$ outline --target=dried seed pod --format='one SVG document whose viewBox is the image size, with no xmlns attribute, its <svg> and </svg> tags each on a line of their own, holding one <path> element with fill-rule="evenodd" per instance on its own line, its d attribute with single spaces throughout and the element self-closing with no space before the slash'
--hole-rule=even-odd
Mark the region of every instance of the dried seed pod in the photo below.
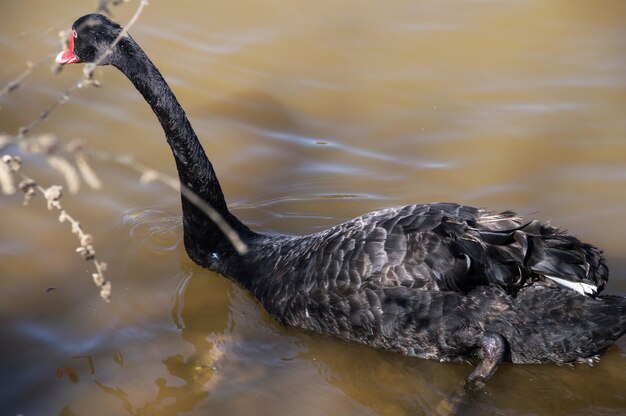
<svg viewBox="0 0 626 416">
<path fill-rule="evenodd" d="M 18 172 L 20 169 L 22 165 L 22 161 L 20 157 L 18 156 L 7 155 L 3 155 L 2 160 L 6 166 L 8 166 L 9 170 L 12 172 Z"/>
<path fill-rule="evenodd" d="M 110 302 L 111 289 L 111 285 L 110 281 L 106 281 L 101 287 L 100 294 L 101 298 L 106 302 Z"/>
<path fill-rule="evenodd" d="M 47 202 L 48 209 L 56 208 L 57 209 L 62 209 L 59 201 L 62 196 L 62 186 L 54 185 L 44 190 L 44 196 Z"/>
<path fill-rule="evenodd" d="M 37 185 L 35 181 L 29 178 L 20 182 L 18 186 L 19 186 L 20 190 L 24 193 L 24 198 L 23 205 L 28 205 L 28 203 L 32 198 L 35 194 L 35 190 L 37 189 Z"/>
<path fill-rule="evenodd" d="M 92 276 L 95 284 L 100 287 L 104 285 L 106 281 L 102 275 L 98 273 L 93 273 Z"/>
<path fill-rule="evenodd" d="M 0 163 L 0 188 L 3 194 L 10 195 L 15 194 L 16 190 L 12 173 L 8 166 L 4 163 Z"/>
<path fill-rule="evenodd" d="M 82 246 L 89 246 L 93 241 L 93 237 L 89 234 L 83 234 L 80 238 L 81 247 Z"/>
</svg>

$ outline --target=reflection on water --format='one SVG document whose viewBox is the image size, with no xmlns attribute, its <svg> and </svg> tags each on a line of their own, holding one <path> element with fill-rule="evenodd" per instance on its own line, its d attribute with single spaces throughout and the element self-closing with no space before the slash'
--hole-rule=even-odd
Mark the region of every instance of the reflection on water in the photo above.
<svg viewBox="0 0 626 416">
<path fill-rule="evenodd" d="M 626 294 L 626 245 L 621 229 L 626 222 L 626 126 L 623 115 L 626 110 L 626 3 L 620 0 L 589 2 L 522 0 L 505 2 L 396 0 L 364 4 L 353 0 L 216 2 L 152 2 L 132 31 L 177 93 L 214 164 L 234 212 L 257 230 L 295 234 L 316 231 L 374 209 L 417 202 L 448 201 L 517 211 L 561 226 L 604 249 L 612 271 L 608 292 Z M 75 254 L 75 240 L 37 198 L 23 208 L 20 196 L 1 196 L 0 237 L 0 406 L 4 414 L 135 415 L 219 414 L 224 415 L 411 415 L 438 412 L 472 366 L 410 359 L 280 327 L 242 290 L 221 276 L 195 267 L 182 249 L 179 196 L 158 184 L 141 185 L 135 173 L 103 162 L 92 163 L 105 188 L 64 198 L 64 205 L 94 236 L 99 258 L 109 263 L 107 275 L 113 282 L 113 301 L 104 305 L 94 292 L 89 270 Z M 464 398 L 460 414 L 605 415 L 626 412 L 626 343 L 623 338 L 594 367 L 502 366 L 484 392 Z M 35 132 L 52 132 L 64 141 L 80 138 L 86 145 L 117 154 L 129 153 L 158 170 L 175 174 L 173 160 L 154 116 L 126 79 L 109 67 L 96 72 L 104 88 L 80 90 Z M 58 49 L 55 33 L 92 7 L 74 2 L 33 0 L 28 2 L 3 2 L 0 14 L 0 84 L 4 85 L 32 61 Z M 11 94 L 0 97 L 0 132 L 14 133 L 31 121 L 82 73 L 80 66 L 68 67 L 57 77 L 42 66 Z M 26 172 L 46 185 L 63 181 L 39 156 L 24 155 Z M 137 2 L 111 9 L 120 21 L 128 20 Z"/>
<path fill-rule="evenodd" d="M 227 303 L 221 302 L 213 304 L 207 302 L 207 297 L 198 295 L 206 292 L 209 288 L 203 281 L 189 278 L 183 280 L 182 290 L 177 297 L 174 315 L 183 339 L 193 346 L 194 352 L 187 356 L 180 354 L 171 355 L 162 361 L 169 378 L 175 378 L 171 384 L 165 377 L 157 377 L 154 382 L 157 388 L 154 398 L 142 403 L 133 403 L 133 397 L 122 387 L 107 386 L 104 382 L 95 381 L 102 391 L 118 399 L 121 407 L 130 415 L 152 415 L 156 416 L 177 415 L 192 410 L 208 397 L 211 390 L 217 381 L 215 374 L 216 366 L 222 355 L 222 351 L 210 340 L 216 337 L 223 338 L 229 318 Z M 211 320 L 201 320 L 197 317 L 210 312 Z M 182 311 L 177 311 L 182 303 Z M 228 299 L 228 295 L 221 298 Z"/>
</svg>

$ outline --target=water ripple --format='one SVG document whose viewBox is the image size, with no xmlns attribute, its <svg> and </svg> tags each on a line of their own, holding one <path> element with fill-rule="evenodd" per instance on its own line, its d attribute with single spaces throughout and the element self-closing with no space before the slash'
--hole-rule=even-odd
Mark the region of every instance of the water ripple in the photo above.
<svg viewBox="0 0 626 416">
<path fill-rule="evenodd" d="M 248 124 L 231 121 L 232 123 L 236 123 L 238 128 L 247 130 L 254 134 L 277 140 L 308 147 L 315 146 L 323 146 L 349 154 L 372 160 L 392 163 L 395 165 L 403 165 L 411 167 L 431 169 L 446 169 L 452 167 L 452 163 L 441 161 L 416 158 L 412 156 L 409 158 L 403 158 L 396 155 L 391 155 L 383 153 L 379 151 L 373 151 L 345 144 L 327 137 L 315 137 L 288 131 L 275 130 L 256 127 Z M 345 166 L 341 169 L 345 170 L 349 168 Z"/>
<path fill-rule="evenodd" d="M 162 210 L 154 209 L 134 208 L 125 212 L 122 216 L 122 221 L 126 224 L 130 224 L 130 236 L 136 244 L 155 252 L 164 252 L 177 250 L 182 240 L 182 219 L 178 216 L 169 215 Z"/>
</svg>

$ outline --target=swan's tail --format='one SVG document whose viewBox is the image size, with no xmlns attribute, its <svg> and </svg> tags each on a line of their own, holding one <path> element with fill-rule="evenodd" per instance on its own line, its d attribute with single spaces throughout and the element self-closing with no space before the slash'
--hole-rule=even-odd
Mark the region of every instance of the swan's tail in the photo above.
<svg viewBox="0 0 626 416">
<path fill-rule="evenodd" d="M 521 229 L 527 234 L 530 246 L 526 266 L 531 272 L 531 276 L 544 277 L 559 285 L 573 290 L 581 294 L 595 296 L 603 290 L 608 280 L 608 269 L 604 262 L 601 251 L 592 245 L 580 242 L 577 238 L 567 235 L 552 227 L 534 222 Z"/>
<path fill-rule="evenodd" d="M 443 278 L 445 287 L 455 290 L 458 286 L 460 291 L 469 290 L 479 284 L 495 285 L 503 288 L 510 293 L 515 293 L 532 282 L 550 286 L 561 286 L 587 296 L 595 296 L 603 290 L 608 280 L 608 271 L 600 250 L 554 227 L 535 221 L 524 223 L 513 211 L 496 214 L 480 210 L 472 227 L 464 230 L 463 234 L 453 242 L 453 247 L 459 260 L 454 269 Z"/>
</svg>

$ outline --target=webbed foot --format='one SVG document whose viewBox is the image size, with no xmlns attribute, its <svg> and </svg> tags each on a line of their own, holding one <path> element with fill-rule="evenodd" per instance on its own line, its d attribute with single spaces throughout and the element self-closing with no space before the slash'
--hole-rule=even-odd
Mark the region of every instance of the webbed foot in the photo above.
<svg viewBox="0 0 626 416">
<path fill-rule="evenodd" d="M 502 335 L 492 332 L 485 332 L 479 339 L 478 344 L 481 360 L 477 366 L 464 381 L 459 384 L 449 395 L 436 406 L 435 413 L 440 416 L 450 416 L 463 414 L 463 408 L 468 398 L 471 394 L 484 388 L 486 382 L 492 377 L 503 360 L 506 350 L 506 341 Z"/>
<path fill-rule="evenodd" d="M 485 332 L 479 339 L 479 344 L 481 360 L 477 366 L 467 378 L 465 382 L 465 390 L 472 391 L 483 389 L 487 381 L 492 377 L 503 360 L 506 349 L 506 341 L 502 335 L 492 332 Z"/>
</svg>

